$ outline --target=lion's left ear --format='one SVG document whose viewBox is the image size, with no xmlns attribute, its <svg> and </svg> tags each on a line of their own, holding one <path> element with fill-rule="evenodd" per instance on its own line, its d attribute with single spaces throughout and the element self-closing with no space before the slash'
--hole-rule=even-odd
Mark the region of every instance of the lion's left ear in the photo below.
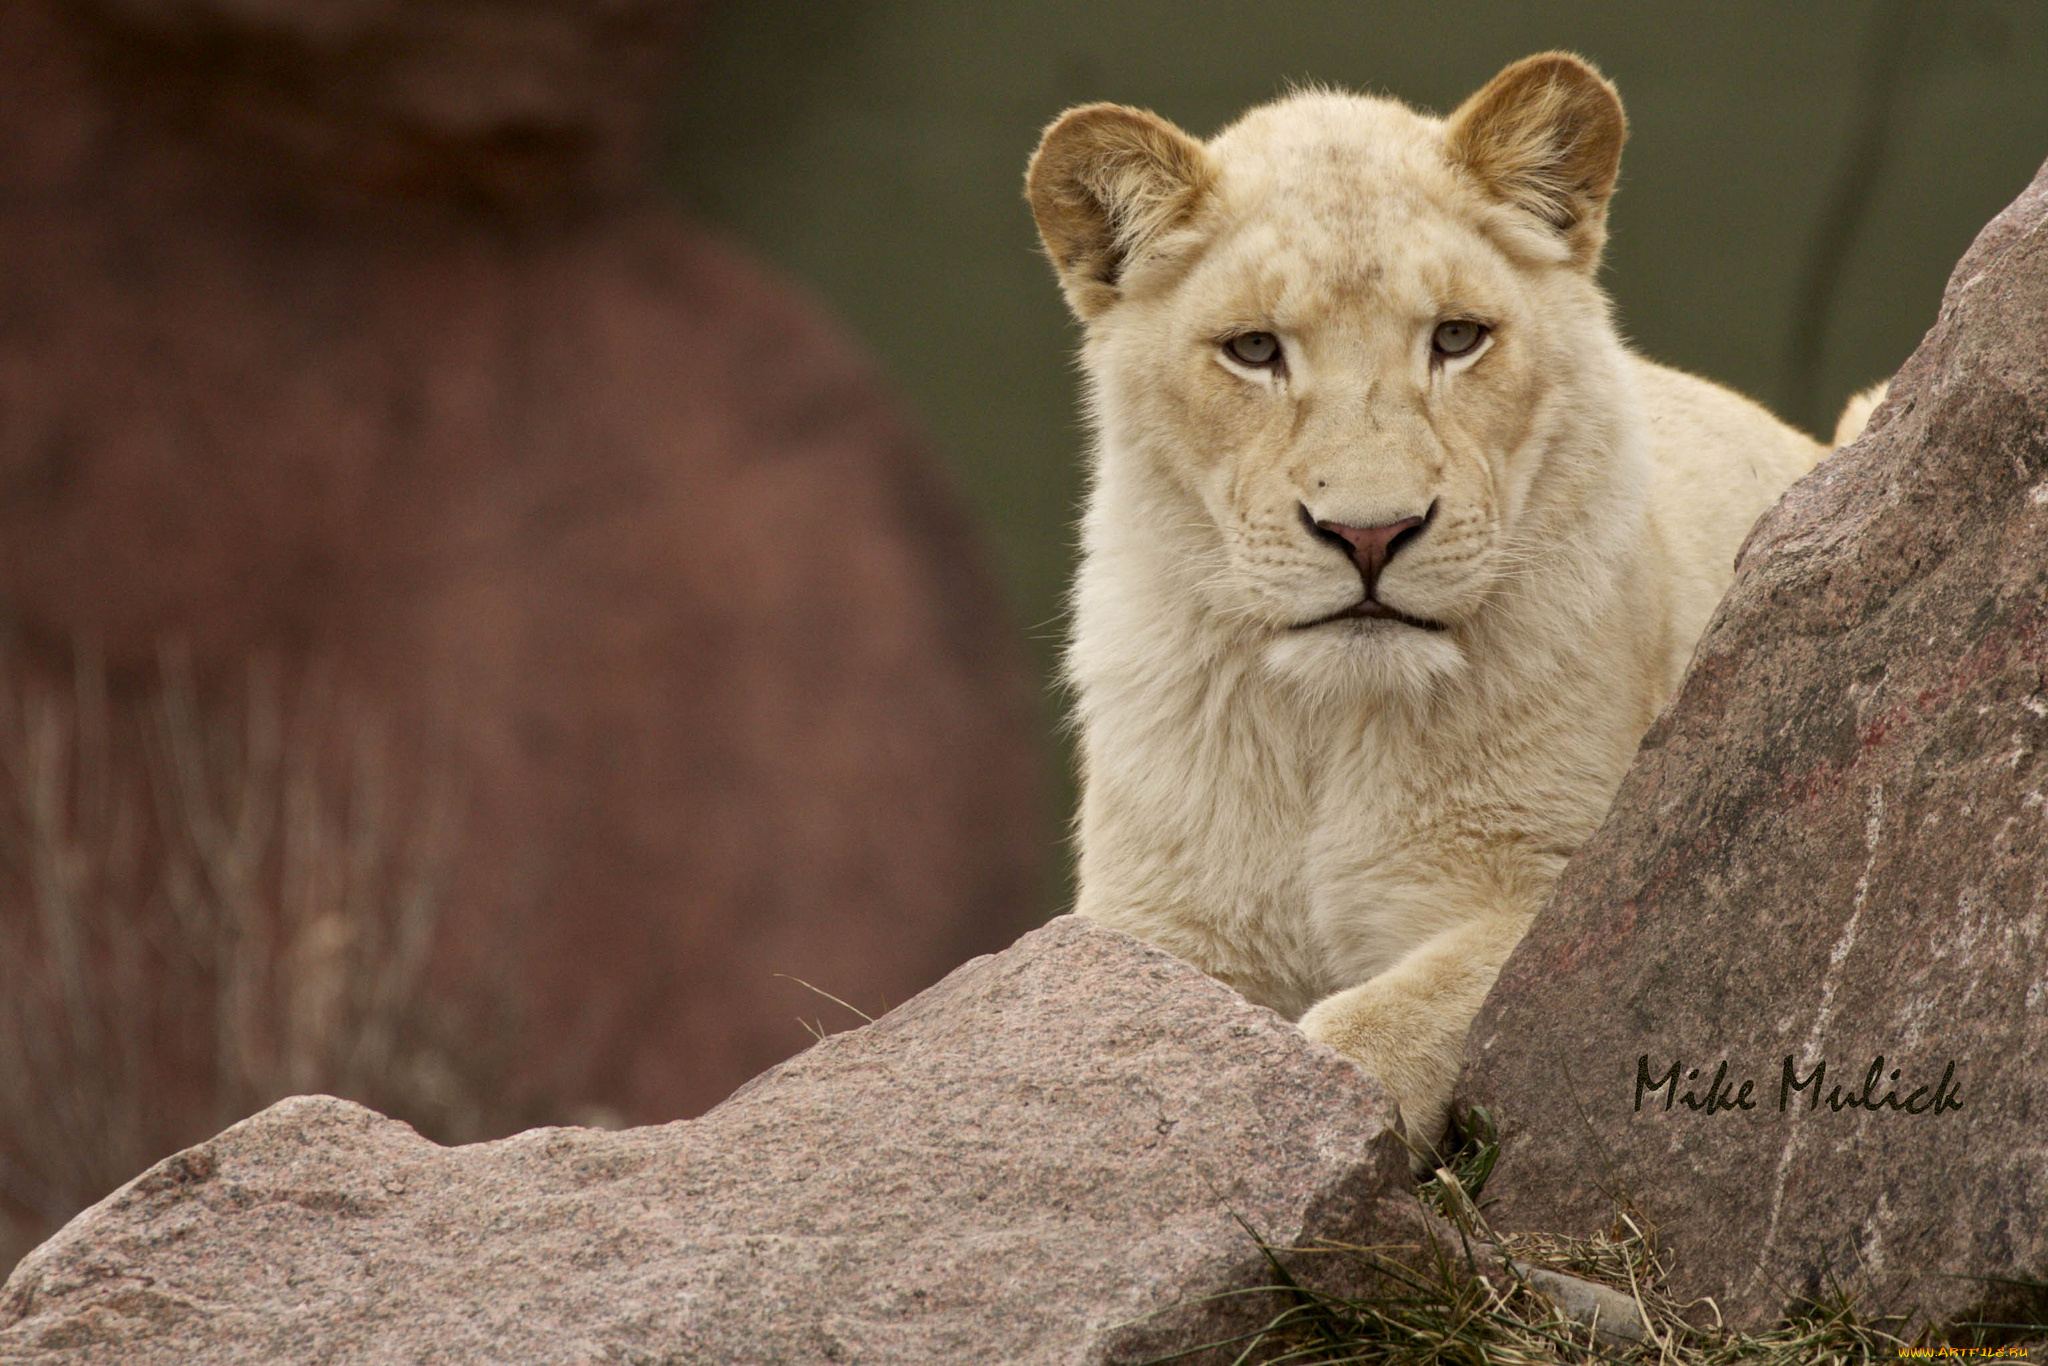
<svg viewBox="0 0 2048 1366">
<path fill-rule="evenodd" d="M 1549 52 L 1525 58 L 1507 67 L 1455 111 L 1447 122 L 1447 152 L 1453 163 L 1469 171 L 1496 197 L 1532 214 L 1564 236 L 1578 268 L 1591 271 L 1604 244 L 1606 212 L 1616 181 L 1627 124 L 1616 89 L 1587 62 L 1569 53 Z"/>
</svg>

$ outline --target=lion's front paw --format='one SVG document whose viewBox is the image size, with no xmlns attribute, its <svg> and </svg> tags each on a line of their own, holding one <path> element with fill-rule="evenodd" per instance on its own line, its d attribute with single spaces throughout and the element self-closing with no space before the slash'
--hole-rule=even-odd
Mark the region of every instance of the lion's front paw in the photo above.
<svg viewBox="0 0 2048 1366">
<path fill-rule="evenodd" d="M 1387 1087 L 1400 1105 L 1403 1132 L 1415 1152 L 1414 1166 L 1419 1175 L 1434 1170 L 1448 1121 L 1452 1092 L 1459 1072 L 1465 1021 L 1435 1021 L 1377 980 L 1329 996 L 1301 1017 L 1300 1027 L 1308 1037 L 1327 1044 L 1357 1063 Z"/>
</svg>

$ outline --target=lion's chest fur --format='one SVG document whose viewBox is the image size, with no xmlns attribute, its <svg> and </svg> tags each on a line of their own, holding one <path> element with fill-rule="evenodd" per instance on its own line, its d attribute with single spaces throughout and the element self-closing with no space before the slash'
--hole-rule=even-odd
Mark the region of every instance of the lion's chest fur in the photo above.
<svg viewBox="0 0 2048 1366">
<path fill-rule="evenodd" d="M 1486 711 L 1452 699 L 1442 708 L 1415 710 L 1360 697 L 1313 700 L 1267 674 L 1256 658 L 1216 643 L 1197 613 L 1148 596 L 1138 582 L 1087 583 L 1113 569 L 1117 557 L 1105 555 L 1085 568 L 1071 669 L 1079 689 L 1086 781 L 1081 823 L 1080 912 L 1155 942 L 1291 1018 L 1343 985 L 1369 978 L 1466 914 L 1473 898 L 1526 897 L 1554 876 L 1569 849 L 1591 832 L 1634 742 L 1642 699 L 1612 699 L 1611 713 L 1502 702 Z M 1155 649 L 1140 621 L 1184 633 L 1180 652 Z"/>
</svg>

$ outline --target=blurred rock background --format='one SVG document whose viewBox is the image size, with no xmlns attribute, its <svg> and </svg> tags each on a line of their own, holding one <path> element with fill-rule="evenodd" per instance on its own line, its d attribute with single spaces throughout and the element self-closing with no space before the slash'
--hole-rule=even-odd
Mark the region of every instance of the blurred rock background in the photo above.
<svg viewBox="0 0 2048 1366">
<path fill-rule="evenodd" d="M 549 1121 L 650 1122 L 692 1115 L 808 1041 L 804 1020 L 854 1018 L 802 982 L 875 1014 L 1035 921 L 1046 838 L 1024 653 L 966 515 L 887 382 L 814 303 L 651 189 L 645 167 L 693 8 L 668 1 L 17 0 L 0 17 L 0 933 L 0 1197 L 12 1255 L 151 1160 L 292 1091 L 332 1090 L 381 1106 L 450 1142 Z"/>
<path fill-rule="evenodd" d="M 2048 11 L 2025 0 L 1832 0 L 1803 6 L 1468 2 L 1452 24 L 1429 9 L 1310 0 L 1250 7 L 903 0 L 7 0 L 0 19 L 0 1265 L 140 1166 L 293 1090 L 335 1090 L 455 1142 L 545 1121 L 644 1122 L 692 1114 L 851 1014 L 796 979 L 874 1014 L 1060 906 L 1057 698 L 1047 687 L 1081 475 L 1069 326 L 1035 247 L 1020 172 L 1041 127 L 1067 104 L 1101 98 L 1150 106 L 1203 135 L 1297 79 L 1385 91 L 1444 110 L 1513 58 L 1556 45 L 1587 53 L 1619 83 L 1633 121 L 1607 274 L 1626 329 L 1653 355 L 1738 386 L 1821 432 L 1846 394 L 1896 367 L 1931 320 L 1948 267 L 2048 152 Z"/>
</svg>

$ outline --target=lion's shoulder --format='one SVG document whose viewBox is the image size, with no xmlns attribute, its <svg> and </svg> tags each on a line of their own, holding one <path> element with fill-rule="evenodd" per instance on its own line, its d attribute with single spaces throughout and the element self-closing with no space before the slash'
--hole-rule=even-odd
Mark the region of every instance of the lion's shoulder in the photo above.
<svg viewBox="0 0 2048 1366">
<path fill-rule="evenodd" d="M 1828 447 L 1776 417 L 1760 404 L 1717 383 L 1638 357 L 1632 366 L 1647 423 L 1652 473 L 1648 530 L 1660 540 L 1668 570 L 1676 640 L 1685 643 L 1685 656 L 1732 579 L 1733 554 L 1759 516 L 1828 452 Z M 1683 668 L 1685 658 L 1677 659 L 1674 672 Z"/>
</svg>

